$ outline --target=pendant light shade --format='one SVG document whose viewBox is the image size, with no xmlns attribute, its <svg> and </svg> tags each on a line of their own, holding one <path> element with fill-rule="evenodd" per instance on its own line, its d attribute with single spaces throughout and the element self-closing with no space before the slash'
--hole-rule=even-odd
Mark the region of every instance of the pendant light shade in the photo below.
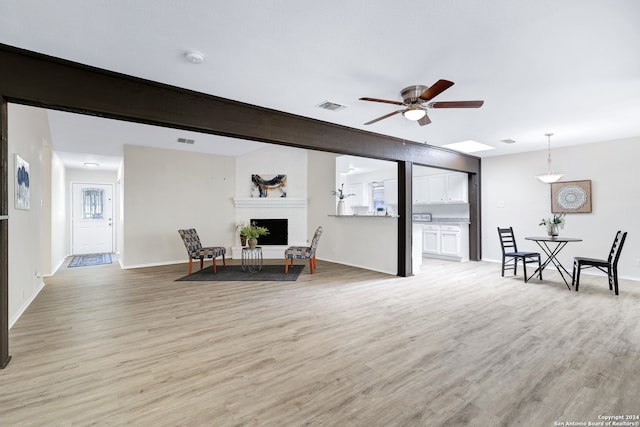
<svg viewBox="0 0 640 427">
<path fill-rule="evenodd" d="M 544 135 L 548 137 L 548 152 L 547 169 L 547 173 L 543 175 L 538 175 L 537 177 L 541 182 L 546 183 L 553 183 L 557 181 L 563 177 L 563 174 L 554 174 L 552 171 L 551 164 L 552 162 L 551 157 L 550 138 L 554 133 L 548 133 Z"/>
</svg>

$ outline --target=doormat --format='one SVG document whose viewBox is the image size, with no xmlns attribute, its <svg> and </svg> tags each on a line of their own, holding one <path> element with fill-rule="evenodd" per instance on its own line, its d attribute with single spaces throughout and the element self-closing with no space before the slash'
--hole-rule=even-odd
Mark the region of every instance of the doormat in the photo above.
<svg viewBox="0 0 640 427">
<path fill-rule="evenodd" d="M 107 264 L 111 264 L 112 262 L 111 254 L 107 253 L 102 253 L 100 254 L 94 254 L 80 255 L 74 256 L 68 266 L 69 267 L 79 267 L 96 265 Z"/>
<path fill-rule="evenodd" d="M 304 268 L 304 265 L 295 265 L 289 268 L 289 274 L 284 273 L 285 265 L 264 265 L 262 271 L 254 272 L 243 272 L 240 265 L 218 266 L 217 268 L 217 273 L 213 273 L 213 266 L 209 266 L 190 275 L 178 279 L 175 281 L 295 281 Z"/>
</svg>

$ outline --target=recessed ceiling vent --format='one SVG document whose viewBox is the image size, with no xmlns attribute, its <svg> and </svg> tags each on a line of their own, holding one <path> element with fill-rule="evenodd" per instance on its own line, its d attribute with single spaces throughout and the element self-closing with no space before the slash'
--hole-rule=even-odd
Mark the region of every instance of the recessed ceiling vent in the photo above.
<svg viewBox="0 0 640 427">
<path fill-rule="evenodd" d="M 515 140 L 509 139 L 503 139 L 505 140 L 501 140 L 501 142 L 509 144 L 512 144 L 516 142 Z"/>
<path fill-rule="evenodd" d="M 177 142 L 178 141 L 180 143 L 193 145 L 195 142 L 196 141 L 192 139 L 182 138 L 178 138 Z"/>
<path fill-rule="evenodd" d="M 326 101 L 318 105 L 318 107 L 324 109 L 332 111 L 338 111 L 346 108 L 346 106 L 332 102 L 328 101 Z"/>
</svg>

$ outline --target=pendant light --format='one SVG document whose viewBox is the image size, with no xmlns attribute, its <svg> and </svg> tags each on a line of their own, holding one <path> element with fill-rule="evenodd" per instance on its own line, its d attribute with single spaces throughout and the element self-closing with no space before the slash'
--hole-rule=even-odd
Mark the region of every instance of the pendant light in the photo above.
<svg viewBox="0 0 640 427">
<path fill-rule="evenodd" d="M 537 178 L 541 181 L 545 183 L 552 183 L 557 181 L 562 178 L 563 174 L 553 174 L 551 167 L 552 160 L 551 159 L 551 147 L 550 138 L 554 133 L 548 133 L 544 135 L 548 137 L 548 152 L 547 169 L 547 173 L 543 175 L 538 175 Z"/>
</svg>

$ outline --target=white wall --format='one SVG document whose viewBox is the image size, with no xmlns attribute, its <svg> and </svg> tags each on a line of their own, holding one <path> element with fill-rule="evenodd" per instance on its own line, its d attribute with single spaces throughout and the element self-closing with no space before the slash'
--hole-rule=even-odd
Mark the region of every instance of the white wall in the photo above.
<svg viewBox="0 0 640 427">
<path fill-rule="evenodd" d="M 127 179 L 122 181 L 123 189 L 123 247 L 121 251 L 121 265 L 126 268 L 187 262 L 187 253 L 177 230 L 185 228 L 196 228 L 204 246 L 226 246 L 228 254 L 235 238 L 235 229 L 233 199 L 236 187 L 235 178 L 235 159 L 230 157 L 127 145 L 124 151 L 124 171 Z"/>
<path fill-rule="evenodd" d="M 640 281 L 640 222 L 637 217 L 640 207 L 640 183 L 635 172 L 640 158 L 640 137 L 628 139 L 588 144 L 552 150 L 553 172 L 565 174 L 561 181 L 592 179 L 592 213 L 567 214 L 565 228 L 559 231 L 562 236 L 583 238 L 583 242 L 568 244 L 560 256 L 561 263 L 571 271 L 573 256 L 606 258 L 616 231 L 620 229 L 629 232 L 619 263 L 619 276 Z M 513 226 L 519 249 L 540 251 L 534 242 L 523 240 L 527 236 L 545 235 L 544 227 L 538 226 L 540 219 L 551 216 L 550 185 L 541 183 L 535 176 L 546 172 L 547 150 L 514 155 L 482 159 L 482 253 L 485 260 L 498 261 L 502 258 L 496 227 Z"/>
<path fill-rule="evenodd" d="M 337 154 L 309 151 L 308 158 L 308 189 L 309 198 L 308 221 L 311 234 L 321 224 L 324 229 L 324 233 L 320 240 L 316 255 L 320 259 L 397 275 L 397 219 L 385 217 L 336 217 L 336 197 L 330 192 L 335 191 L 336 179 L 335 165 Z"/>
<path fill-rule="evenodd" d="M 236 180 L 235 197 L 242 198 L 251 197 L 251 174 L 265 175 L 287 174 L 287 198 L 307 198 L 307 150 L 275 145 L 269 145 L 264 148 L 236 157 L 236 169 L 235 174 Z"/>
<path fill-rule="evenodd" d="M 44 262 L 43 258 L 49 258 L 49 249 L 46 244 L 50 242 L 49 237 L 45 238 L 43 234 L 43 228 L 50 228 L 47 224 L 50 220 L 49 212 L 45 215 L 42 208 L 45 196 L 49 198 L 50 188 L 44 189 L 48 182 L 47 175 L 50 171 L 51 153 L 50 143 L 51 137 L 45 110 L 35 109 L 16 104 L 8 104 L 8 162 L 9 178 L 7 183 L 9 192 L 9 266 L 8 273 L 9 287 L 8 306 L 9 322 L 10 328 L 43 287 L 42 275 Z M 15 154 L 20 155 L 30 165 L 30 210 L 15 210 Z"/>
</svg>

